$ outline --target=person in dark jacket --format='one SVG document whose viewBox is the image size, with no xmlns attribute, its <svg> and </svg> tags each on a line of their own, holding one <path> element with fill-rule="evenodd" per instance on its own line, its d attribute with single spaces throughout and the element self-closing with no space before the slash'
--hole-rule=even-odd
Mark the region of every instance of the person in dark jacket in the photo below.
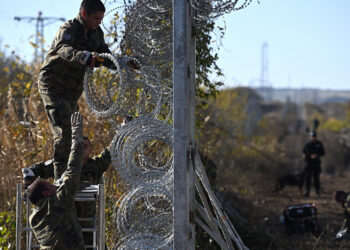
<svg viewBox="0 0 350 250">
<path fill-rule="evenodd" d="M 72 134 L 72 143 L 68 162 L 68 166 L 62 177 L 62 183 L 57 187 L 49 182 L 39 178 L 32 183 L 28 188 L 28 197 L 31 203 L 34 204 L 35 208 L 30 216 L 29 221 L 34 234 L 40 245 L 40 249 L 64 250 L 73 250 L 85 249 L 80 226 L 77 217 L 74 204 L 74 196 L 76 192 L 80 177 L 82 164 L 83 146 L 83 139 L 82 116 L 77 112 L 71 116 Z"/>
<path fill-rule="evenodd" d="M 320 196 L 320 182 L 321 164 L 321 160 L 320 158 L 325 155 L 325 150 L 323 145 L 322 142 L 317 139 L 317 134 L 314 130 L 310 134 L 310 139 L 305 145 L 302 152 L 306 163 L 305 169 L 306 191 L 304 195 L 305 196 L 309 196 L 310 192 L 311 182 L 312 177 L 313 177 L 314 185 L 317 195 Z"/>
</svg>

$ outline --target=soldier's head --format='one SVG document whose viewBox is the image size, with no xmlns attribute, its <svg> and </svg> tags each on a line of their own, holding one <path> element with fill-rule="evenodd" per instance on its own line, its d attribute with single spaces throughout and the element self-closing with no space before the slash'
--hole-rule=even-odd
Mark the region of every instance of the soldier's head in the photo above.
<svg viewBox="0 0 350 250">
<path fill-rule="evenodd" d="M 309 135 L 310 137 L 311 142 L 312 141 L 316 141 L 317 139 L 317 135 L 316 131 L 312 131 L 312 133 L 311 131 Z"/>
<path fill-rule="evenodd" d="M 99 0 L 83 0 L 80 7 L 80 14 L 84 21 L 87 28 L 88 30 L 92 29 L 93 30 L 98 28 L 101 23 L 104 16 L 105 11 L 105 7 L 103 3 Z"/>
<path fill-rule="evenodd" d="M 28 193 L 28 197 L 32 204 L 36 204 L 42 199 L 47 197 L 51 197 L 55 195 L 56 193 L 57 187 L 53 185 L 49 182 L 39 178 L 40 179 L 37 179 L 29 186 L 27 191 Z"/>
<path fill-rule="evenodd" d="M 89 139 L 87 138 L 89 137 L 84 137 L 84 149 L 82 158 L 83 162 L 83 164 L 87 164 L 86 163 L 90 155 L 91 151 L 91 143 Z"/>
<path fill-rule="evenodd" d="M 336 191 L 333 195 L 334 199 L 337 203 L 343 204 L 344 201 L 346 197 L 346 193 L 344 191 L 340 190 Z"/>
</svg>

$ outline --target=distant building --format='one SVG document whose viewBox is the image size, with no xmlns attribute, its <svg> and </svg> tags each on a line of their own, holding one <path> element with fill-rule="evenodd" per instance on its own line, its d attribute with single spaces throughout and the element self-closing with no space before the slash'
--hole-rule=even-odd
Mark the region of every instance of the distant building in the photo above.
<svg viewBox="0 0 350 250">
<path fill-rule="evenodd" d="M 292 102 L 299 104 L 306 103 L 344 103 L 350 101 L 350 90 L 332 90 L 310 89 L 305 88 L 300 89 L 284 88 L 279 89 L 275 88 L 258 87 L 254 89 L 260 96 L 264 101 L 269 102 L 279 102 L 284 103 L 288 98 Z"/>
</svg>

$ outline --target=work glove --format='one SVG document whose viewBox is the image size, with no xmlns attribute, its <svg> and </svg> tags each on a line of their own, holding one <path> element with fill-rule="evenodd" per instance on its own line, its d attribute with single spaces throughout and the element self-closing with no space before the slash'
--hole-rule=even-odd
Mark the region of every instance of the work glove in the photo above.
<svg viewBox="0 0 350 250">
<path fill-rule="evenodd" d="M 91 66 L 95 67 L 99 67 L 104 65 L 106 59 L 104 57 L 100 57 L 98 53 L 97 52 L 93 52 L 92 54 L 94 63 L 95 64 Z"/>
<path fill-rule="evenodd" d="M 83 134 L 83 119 L 82 115 L 78 112 L 75 112 L 75 113 L 71 115 L 71 120 L 72 138 L 72 143 L 77 142 L 77 143 L 82 142 L 83 142 L 84 139 Z"/>
<path fill-rule="evenodd" d="M 22 170 L 23 180 L 24 188 L 27 189 L 33 182 L 36 178 L 35 174 L 34 173 L 31 169 L 27 168 L 23 168 Z"/>
<path fill-rule="evenodd" d="M 85 51 L 81 60 L 81 63 L 87 66 L 94 67 L 98 67 L 102 66 L 104 62 L 104 58 L 103 57 L 99 57 L 99 54 L 96 52 L 90 52 L 86 51 L 86 53 Z"/>
</svg>

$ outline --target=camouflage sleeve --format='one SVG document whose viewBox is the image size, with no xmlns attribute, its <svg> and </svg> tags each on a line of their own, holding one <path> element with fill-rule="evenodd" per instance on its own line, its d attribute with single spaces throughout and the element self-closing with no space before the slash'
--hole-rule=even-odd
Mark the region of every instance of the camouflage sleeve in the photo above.
<svg viewBox="0 0 350 250">
<path fill-rule="evenodd" d="M 48 179 L 46 178 L 54 177 L 54 172 L 53 161 L 52 159 L 47 161 L 37 163 L 29 167 L 34 173 L 35 175 L 35 177 L 39 177 L 43 179 Z"/>
<path fill-rule="evenodd" d="M 62 176 L 63 182 L 60 186 L 57 191 L 57 196 L 58 200 L 63 201 L 61 202 L 68 203 L 73 202 L 74 196 L 76 192 L 78 184 L 80 180 L 80 176 L 82 164 L 83 144 L 84 143 L 73 143 L 71 147 L 70 155 L 69 156 L 68 165 L 66 170 L 63 174 Z"/>
<path fill-rule="evenodd" d="M 106 171 L 111 163 L 111 157 L 110 152 L 108 147 L 104 149 L 98 156 L 95 156 L 91 159 L 94 161 L 100 176 Z"/>
<path fill-rule="evenodd" d="M 70 27 L 65 26 L 61 27 L 56 36 L 55 41 L 55 49 L 58 56 L 64 60 L 69 62 L 78 64 L 82 65 L 86 65 L 88 61 L 91 54 L 91 53 L 87 51 L 77 50 L 77 49 L 73 47 L 73 45 L 75 41 L 75 33 L 71 27 Z"/>
</svg>

